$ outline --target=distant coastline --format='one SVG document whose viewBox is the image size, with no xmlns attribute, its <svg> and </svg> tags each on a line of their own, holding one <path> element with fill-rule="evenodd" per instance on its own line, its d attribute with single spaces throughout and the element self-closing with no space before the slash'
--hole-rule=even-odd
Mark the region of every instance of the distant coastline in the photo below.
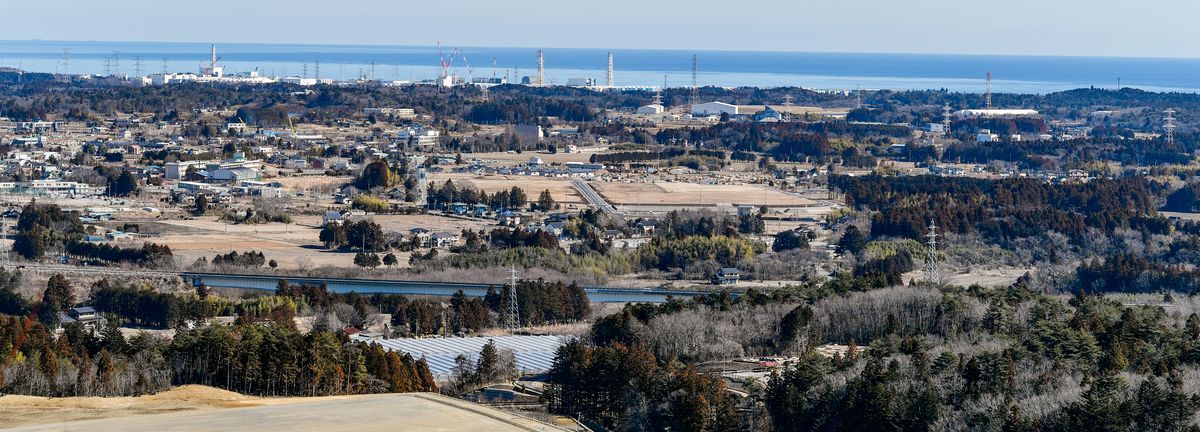
<svg viewBox="0 0 1200 432">
<path fill-rule="evenodd" d="M 959 92 L 983 93 L 985 72 L 994 73 L 993 91 L 1012 93 L 1047 93 L 1083 87 L 1115 88 L 1119 85 L 1155 91 L 1200 92 L 1200 59 L 909 54 L 879 54 L 749 51 L 614 50 L 617 85 L 683 87 L 692 85 L 691 59 L 696 54 L 699 64 L 696 82 L 700 85 L 773 87 L 792 86 L 826 90 L 881 89 L 912 90 L 943 89 Z M 273 76 L 304 76 L 351 80 L 362 76 L 382 80 L 416 81 L 434 78 L 440 73 L 438 46 L 312 45 L 229 43 L 217 45 L 221 62 L 229 72 L 248 72 L 257 68 L 262 74 Z M 195 72 L 209 54 L 209 44 L 172 42 L 28 41 L 0 41 L 0 65 L 29 71 L 59 73 L 64 72 L 64 49 L 69 49 L 65 71 L 74 74 L 100 74 L 145 75 L 161 72 Z M 451 72 L 460 77 L 509 77 L 513 82 L 536 72 L 536 48 L 460 47 L 465 56 L 455 59 Z M 545 50 L 547 81 L 564 85 L 569 78 L 604 79 L 607 50 L 550 48 Z M 456 47 L 442 46 L 446 54 Z"/>
</svg>

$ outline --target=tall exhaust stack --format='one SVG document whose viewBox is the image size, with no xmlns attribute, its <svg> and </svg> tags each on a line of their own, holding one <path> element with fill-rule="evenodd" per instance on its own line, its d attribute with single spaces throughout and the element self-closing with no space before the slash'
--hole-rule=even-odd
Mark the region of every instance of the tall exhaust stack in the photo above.
<svg viewBox="0 0 1200 432">
<path fill-rule="evenodd" d="M 610 51 L 608 54 L 607 65 L 606 86 L 612 89 L 615 85 L 614 70 L 613 55 Z"/>
<path fill-rule="evenodd" d="M 543 51 L 539 49 L 538 52 L 538 59 L 537 64 L 538 72 L 537 70 L 538 76 L 537 85 L 542 86 L 546 85 L 545 76 Z"/>
</svg>

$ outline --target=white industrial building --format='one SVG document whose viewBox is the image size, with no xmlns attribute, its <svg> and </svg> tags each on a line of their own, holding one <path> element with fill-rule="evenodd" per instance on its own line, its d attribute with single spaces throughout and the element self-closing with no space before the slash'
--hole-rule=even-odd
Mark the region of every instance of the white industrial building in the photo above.
<svg viewBox="0 0 1200 432">
<path fill-rule="evenodd" d="M 983 129 L 977 134 L 976 141 L 982 143 L 986 143 L 995 142 L 999 141 L 999 135 L 998 135 L 987 129 Z"/>
<path fill-rule="evenodd" d="M 435 147 L 440 141 L 440 132 L 435 129 L 428 128 L 421 126 L 402 128 L 396 135 L 396 141 L 405 142 L 411 142 L 419 147 Z"/>
<path fill-rule="evenodd" d="M 305 78 L 294 76 L 280 78 L 279 82 L 303 86 L 312 86 L 320 84 L 324 84 L 326 85 L 333 84 L 335 81 L 331 79 L 317 78 Z"/>
<path fill-rule="evenodd" d="M 660 104 L 650 104 L 648 105 L 642 106 L 637 109 L 636 113 L 640 115 L 662 115 L 665 111 L 665 107 Z"/>
<path fill-rule="evenodd" d="M 1038 111 L 1030 109 L 965 109 L 953 113 L 957 118 L 992 118 L 1015 117 L 1032 117 L 1040 115 Z"/>
<path fill-rule="evenodd" d="M 363 113 L 367 115 L 375 114 L 378 115 L 385 115 L 396 116 L 402 118 L 414 118 L 416 115 L 414 108 L 370 108 L 363 108 Z"/>
<path fill-rule="evenodd" d="M 730 115 L 740 115 L 739 106 L 715 101 L 714 102 L 710 102 L 698 104 L 692 106 L 692 116 L 706 116 L 727 114 Z"/>
</svg>

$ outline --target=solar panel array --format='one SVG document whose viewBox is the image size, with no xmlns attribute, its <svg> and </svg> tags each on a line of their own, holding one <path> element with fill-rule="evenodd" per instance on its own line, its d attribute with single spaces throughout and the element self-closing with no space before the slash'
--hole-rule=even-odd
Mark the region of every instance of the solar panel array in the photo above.
<svg viewBox="0 0 1200 432">
<path fill-rule="evenodd" d="M 455 366 L 455 359 L 462 354 L 474 364 L 477 360 L 479 353 L 488 341 L 493 340 L 500 351 L 508 350 L 513 352 L 518 370 L 527 374 L 537 374 L 549 371 L 558 348 L 568 341 L 568 336 L 496 336 L 490 337 L 409 338 L 388 339 L 372 341 L 386 349 L 410 354 L 414 358 L 425 358 L 433 375 L 439 379 L 447 378 Z"/>
</svg>

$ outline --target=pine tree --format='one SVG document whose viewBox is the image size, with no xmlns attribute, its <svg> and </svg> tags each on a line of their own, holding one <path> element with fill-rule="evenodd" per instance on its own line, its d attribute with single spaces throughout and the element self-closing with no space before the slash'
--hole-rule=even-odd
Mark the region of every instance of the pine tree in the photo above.
<svg viewBox="0 0 1200 432">
<path fill-rule="evenodd" d="M 489 339 L 482 349 L 475 369 L 476 383 L 481 384 L 488 384 L 494 382 L 499 379 L 499 372 L 498 367 L 500 362 L 499 353 L 496 347 L 494 340 Z"/>
<path fill-rule="evenodd" d="M 60 312 L 64 311 L 75 305 L 75 299 L 71 283 L 61 274 L 54 274 L 47 282 L 47 286 L 43 293 L 42 302 Z"/>
</svg>

